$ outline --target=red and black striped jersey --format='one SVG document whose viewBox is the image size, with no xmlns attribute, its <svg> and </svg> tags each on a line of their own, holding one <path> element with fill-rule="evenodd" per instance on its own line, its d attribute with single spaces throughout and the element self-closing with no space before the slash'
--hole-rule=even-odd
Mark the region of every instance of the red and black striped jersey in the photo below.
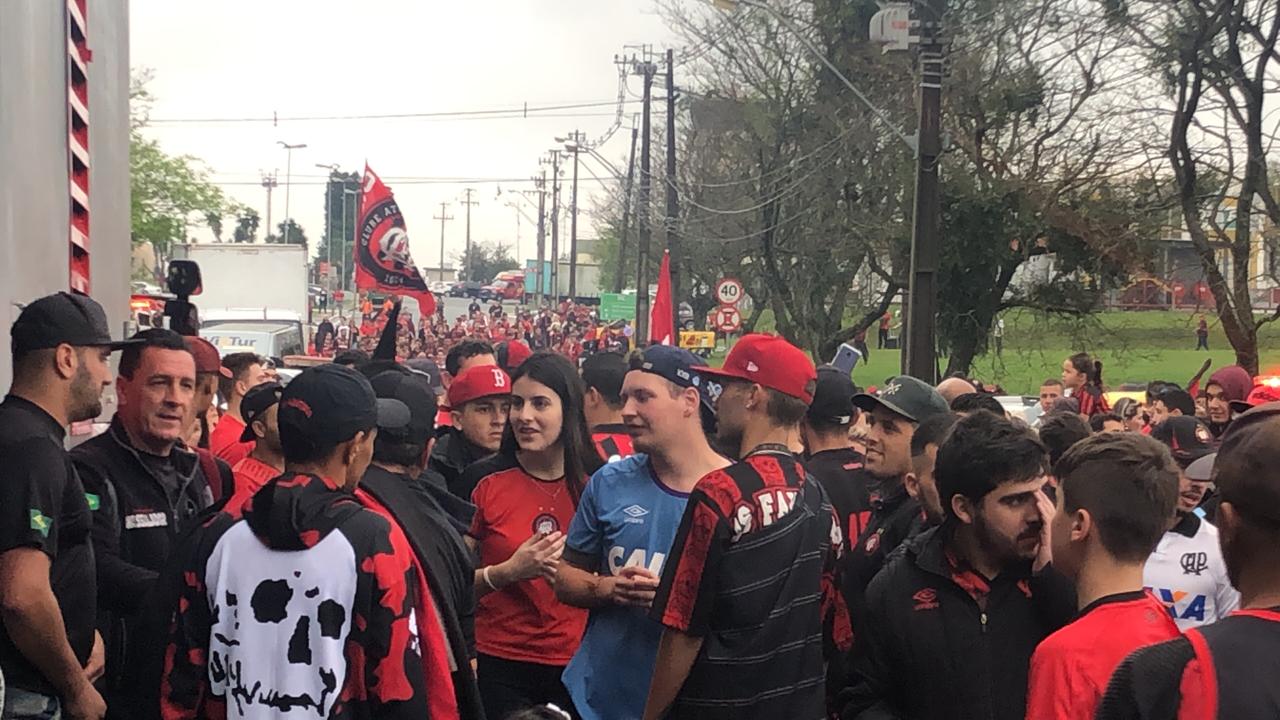
<svg viewBox="0 0 1280 720">
<path fill-rule="evenodd" d="M 703 648 L 680 691 L 669 718 L 820 718 L 824 716 L 823 605 L 841 609 L 832 575 L 843 544 L 840 527 L 824 490 L 784 448 L 751 454 L 741 462 L 703 477 L 691 493 L 652 608 L 652 617 L 672 629 L 704 639 Z"/>
<path fill-rule="evenodd" d="M 1226 720 L 1280 717 L 1280 642 L 1280 606 L 1267 609 L 1240 610 L 1214 624 L 1188 630 L 1183 637 L 1139 650 L 1128 657 L 1112 676 L 1095 717 L 1099 720 Z"/>
</svg>

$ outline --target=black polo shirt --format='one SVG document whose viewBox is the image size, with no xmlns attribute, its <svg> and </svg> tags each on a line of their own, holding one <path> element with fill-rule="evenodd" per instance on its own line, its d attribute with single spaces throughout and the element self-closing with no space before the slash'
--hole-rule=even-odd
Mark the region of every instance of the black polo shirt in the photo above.
<svg viewBox="0 0 1280 720">
<path fill-rule="evenodd" d="M 61 609 L 68 640 L 81 665 L 87 661 L 93 646 L 96 609 L 96 582 L 90 534 L 91 526 L 91 506 L 96 506 L 98 499 L 86 495 L 63 444 L 65 431 L 58 421 L 38 406 L 22 398 L 8 395 L 0 405 L 0 554 L 18 548 L 38 548 L 50 557 L 50 585 Z M 7 685 L 45 694 L 55 695 L 54 688 L 14 645 L 5 626 L 0 621 L 0 663 Z"/>
</svg>

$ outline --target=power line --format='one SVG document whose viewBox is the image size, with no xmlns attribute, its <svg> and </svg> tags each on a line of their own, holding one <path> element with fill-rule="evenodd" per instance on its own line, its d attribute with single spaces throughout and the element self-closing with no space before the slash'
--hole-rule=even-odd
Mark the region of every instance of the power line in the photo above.
<svg viewBox="0 0 1280 720">
<path fill-rule="evenodd" d="M 555 111 L 608 107 L 615 107 L 621 102 L 631 101 L 614 99 L 609 101 L 537 106 L 526 105 L 499 109 L 441 111 L 433 112 L 370 114 L 294 116 L 281 117 L 275 114 L 269 117 L 223 117 L 150 119 L 147 124 L 210 124 L 233 123 L 270 123 L 274 125 L 283 122 L 335 121 L 356 120 L 448 118 L 475 116 L 476 120 L 488 116 L 521 117 Z"/>
</svg>

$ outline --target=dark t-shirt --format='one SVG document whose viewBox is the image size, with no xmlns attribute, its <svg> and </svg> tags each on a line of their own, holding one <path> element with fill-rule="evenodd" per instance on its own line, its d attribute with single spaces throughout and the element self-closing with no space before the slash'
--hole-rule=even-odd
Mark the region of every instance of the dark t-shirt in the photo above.
<svg viewBox="0 0 1280 720">
<path fill-rule="evenodd" d="M 871 508 L 867 474 L 863 469 L 864 456 L 852 448 L 839 448 L 815 453 L 802 462 L 805 467 L 825 488 L 838 518 L 849 550 L 861 535 L 870 515 Z"/>
<path fill-rule="evenodd" d="M 81 665 L 86 662 L 92 649 L 96 611 L 96 584 L 93 553 L 90 541 L 91 507 L 97 507 L 100 498 L 87 496 L 63 446 L 64 430 L 46 411 L 23 399 L 8 395 L 0 406 L 0 553 L 19 548 L 37 548 L 50 557 L 50 585 L 60 607 L 69 643 Z M 46 694 L 56 694 L 51 684 L 15 647 L 6 628 L 0 622 L 0 667 L 9 686 Z"/>
</svg>

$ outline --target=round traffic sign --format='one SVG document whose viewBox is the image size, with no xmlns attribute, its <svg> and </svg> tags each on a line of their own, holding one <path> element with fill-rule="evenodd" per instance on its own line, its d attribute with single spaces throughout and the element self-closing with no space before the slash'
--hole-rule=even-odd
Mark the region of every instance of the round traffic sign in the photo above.
<svg viewBox="0 0 1280 720">
<path fill-rule="evenodd" d="M 734 278 L 723 278 L 716 284 L 716 296 L 718 301 L 723 305 L 735 305 L 743 298 L 743 287 L 740 281 Z"/>
<path fill-rule="evenodd" d="M 731 305 L 724 305 L 717 308 L 713 314 L 713 324 L 720 332 L 727 333 L 731 333 L 736 332 L 741 329 L 742 322 L 741 315 L 737 308 Z"/>
</svg>

